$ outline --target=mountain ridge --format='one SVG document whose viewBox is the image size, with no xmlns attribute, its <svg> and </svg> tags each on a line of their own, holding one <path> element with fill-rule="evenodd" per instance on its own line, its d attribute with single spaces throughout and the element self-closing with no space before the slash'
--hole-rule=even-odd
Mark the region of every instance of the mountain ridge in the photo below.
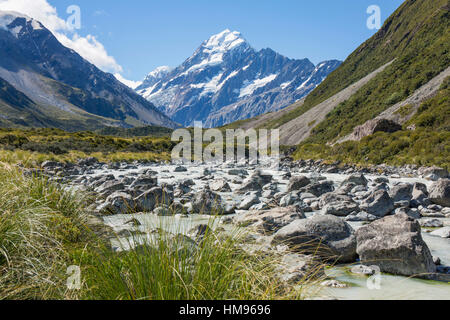
<svg viewBox="0 0 450 320">
<path fill-rule="evenodd" d="M 305 96 L 332 71 L 339 65 L 340 61 L 334 60 L 326 61 L 316 66 L 307 59 L 289 59 L 269 48 L 257 51 L 250 46 L 240 32 L 227 30 L 212 36 L 203 42 L 191 57 L 159 79 L 151 77 L 135 90 L 155 105 L 174 120 L 187 126 L 192 125 L 194 121 L 203 121 L 207 127 L 216 127 L 237 120 L 264 113 L 270 110 L 278 110 Z"/>
<path fill-rule="evenodd" d="M 83 121 L 95 122 L 94 126 L 126 126 L 157 125 L 176 127 L 176 124 L 131 89 L 120 82 L 112 75 L 104 72 L 85 60 L 73 50 L 65 47 L 60 43 L 49 30 L 38 21 L 18 13 L 1 11 L 0 17 L 0 77 L 35 103 L 35 107 L 41 111 L 45 109 L 49 118 L 54 117 L 53 113 L 58 114 L 59 119 L 52 119 L 59 128 L 64 128 L 65 121 L 75 117 L 78 123 L 73 129 L 78 129 L 83 126 Z M 87 124 L 85 128 L 90 128 L 93 124 Z"/>
</svg>

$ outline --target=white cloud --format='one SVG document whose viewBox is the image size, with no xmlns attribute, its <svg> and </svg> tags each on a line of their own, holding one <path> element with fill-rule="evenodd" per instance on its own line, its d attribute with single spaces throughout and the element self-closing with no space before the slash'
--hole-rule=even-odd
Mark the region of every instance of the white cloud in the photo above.
<svg viewBox="0 0 450 320">
<path fill-rule="evenodd" d="M 125 79 L 124 77 L 117 73 L 113 75 L 115 76 L 115 78 L 132 89 L 136 89 L 138 86 L 142 84 L 142 81 L 134 81 Z"/>
<path fill-rule="evenodd" d="M 22 13 L 39 21 L 54 34 L 57 39 L 65 46 L 74 50 L 84 58 L 95 65 L 102 70 L 115 73 L 122 72 L 122 67 L 117 63 L 113 57 L 109 55 L 103 45 L 93 35 L 81 36 L 69 27 L 64 19 L 60 18 L 57 13 L 56 8 L 52 6 L 45 0 L 0 0 L 0 10 L 9 11 L 14 11 Z"/>
</svg>

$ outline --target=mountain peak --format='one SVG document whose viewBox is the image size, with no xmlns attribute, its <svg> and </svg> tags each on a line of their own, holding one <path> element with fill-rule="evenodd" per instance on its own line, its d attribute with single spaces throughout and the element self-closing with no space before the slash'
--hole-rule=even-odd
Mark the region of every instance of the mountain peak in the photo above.
<svg viewBox="0 0 450 320">
<path fill-rule="evenodd" d="M 168 66 L 161 66 L 154 69 L 154 70 L 147 75 L 146 79 L 153 78 L 161 79 L 159 78 L 161 78 L 173 70 L 173 68 Z"/>
<path fill-rule="evenodd" d="M 212 36 L 206 41 L 202 45 L 204 51 L 208 53 L 223 52 L 228 51 L 239 46 L 243 44 L 247 44 L 248 45 L 246 40 L 242 37 L 241 33 L 237 31 L 233 31 L 233 32 L 228 29 Z"/>
<path fill-rule="evenodd" d="M 12 32 L 16 37 L 21 32 L 23 27 L 29 24 L 33 30 L 40 30 L 44 28 L 42 24 L 38 21 L 24 14 L 12 11 L 0 11 L 0 29 Z M 24 23 L 15 23 L 17 19 L 24 19 Z"/>
</svg>

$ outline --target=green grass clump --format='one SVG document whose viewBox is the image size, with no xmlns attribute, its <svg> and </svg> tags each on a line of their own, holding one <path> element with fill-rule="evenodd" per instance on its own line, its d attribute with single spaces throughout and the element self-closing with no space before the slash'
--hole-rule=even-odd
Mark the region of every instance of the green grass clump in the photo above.
<svg viewBox="0 0 450 320">
<path fill-rule="evenodd" d="M 298 286 L 286 286 L 278 280 L 274 267 L 276 262 L 274 257 L 260 256 L 249 254 L 242 250 L 238 246 L 239 241 L 237 236 L 219 236 L 213 231 L 207 232 L 197 246 L 180 234 L 176 236 L 160 231 L 159 235 L 130 251 L 118 253 L 107 252 L 103 251 L 95 255 L 85 256 L 80 259 L 87 266 L 85 272 L 87 276 L 83 298 L 88 299 L 127 300 L 234 300 L 303 299 L 311 294 L 311 288 L 317 279 L 310 278 L 299 281 Z"/>
<path fill-rule="evenodd" d="M 87 239 L 88 234 L 83 226 L 86 217 L 83 211 L 83 200 L 42 178 L 26 178 L 15 169 L 1 167 L 0 173 L 0 299 L 38 299 L 71 298 L 71 293 L 67 291 L 65 285 L 66 277 L 65 273 L 70 262 L 68 249 Z"/>
</svg>

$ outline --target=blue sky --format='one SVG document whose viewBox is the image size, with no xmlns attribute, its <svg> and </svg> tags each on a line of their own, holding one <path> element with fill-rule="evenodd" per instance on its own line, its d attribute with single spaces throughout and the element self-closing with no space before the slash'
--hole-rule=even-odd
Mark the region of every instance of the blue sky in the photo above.
<svg viewBox="0 0 450 320">
<path fill-rule="evenodd" d="M 177 66 L 190 56 L 203 40 L 227 28 L 240 31 L 253 47 L 257 49 L 268 47 L 290 58 L 308 58 L 315 63 L 329 59 L 337 59 L 344 60 L 359 44 L 374 34 L 377 30 L 369 30 L 366 26 L 368 6 L 376 4 L 381 8 L 382 22 L 404 1 L 400 0 L 349 0 L 345 1 L 327 0 L 229 0 L 225 1 L 203 0 L 167 0 L 163 1 L 143 0 L 114 1 L 108 0 L 47 0 L 51 6 L 56 7 L 58 16 L 63 19 L 69 16 L 66 12 L 67 6 L 75 4 L 81 8 L 81 30 L 76 31 L 82 36 L 90 34 L 103 44 L 108 54 L 113 57 L 122 68 L 122 75 L 127 79 L 140 80 L 156 67 L 162 65 Z"/>
</svg>

